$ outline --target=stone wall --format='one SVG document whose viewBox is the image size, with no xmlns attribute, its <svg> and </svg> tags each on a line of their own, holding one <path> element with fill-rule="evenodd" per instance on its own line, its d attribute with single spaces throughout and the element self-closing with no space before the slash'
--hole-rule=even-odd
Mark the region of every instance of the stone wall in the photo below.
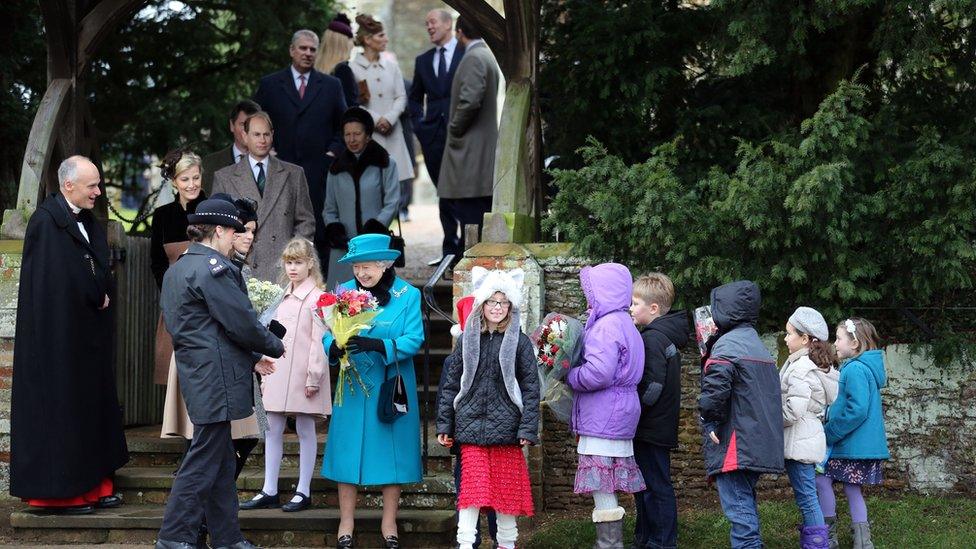
<svg viewBox="0 0 976 549">
<path fill-rule="evenodd" d="M 21 263 L 22 241 L 14 241 L 2 240 L 0 244 L 0 498 L 8 497 L 9 484 L 10 440 L 10 406 L 17 299 Z"/>
<path fill-rule="evenodd" d="M 969 440 L 976 429 L 976 363 L 972 360 L 935 365 L 929 357 L 912 353 L 907 345 L 894 345 L 886 349 L 886 364 L 890 384 L 882 391 L 888 438 L 892 459 L 886 464 L 884 485 L 868 489 L 875 493 L 909 492 L 976 496 L 976 446 Z M 705 478 L 697 410 L 700 367 L 692 337 L 682 367 L 682 398 L 678 448 L 672 454 L 672 476 L 680 504 L 717 503 L 717 495 Z M 592 501 L 572 494 L 576 463 L 575 440 L 567 427 L 546 410 L 543 415 L 542 472 L 543 499 L 547 510 L 589 508 Z M 587 262 L 569 256 L 560 245 L 533 245 L 543 252 L 535 259 L 542 270 L 545 301 L 542 305 L 543 314 L 553 311 L 584 318 L 586 305 L 578 281 L 579 270 Z M 793 495 L 784 476 L 766 475 L 758 486 L 762 497 L 789 498 Z M 762 338 L 781 364 L 787 356 L 781 347 L 781 334 L 769 334 Z"/>
</svg>

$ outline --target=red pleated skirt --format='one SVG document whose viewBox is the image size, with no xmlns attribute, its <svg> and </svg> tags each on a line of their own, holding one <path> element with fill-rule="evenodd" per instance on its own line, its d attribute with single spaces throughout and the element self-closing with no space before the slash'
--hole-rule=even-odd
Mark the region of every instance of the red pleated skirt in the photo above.
<svg viewBox="0 0 976 549">
<path fill-rule="evenodd" d="M 526 461 L 519 445 L 491 446 L 461 445 L 461 483 L 457 506 L 458 509 L 473 507 L 494 509 L 497 513 L 518 516 L 532 516 L 534 512 L 531 488 Z"/>
<path fill-rule="evenodd" d="M 59 498 L 41 499 L 37 498 L 24 500 L 32 507 L 74 507 L 94 504 L 98 502 L 101 497 L 113 496 L 114 484 L 112 478 L 105 478 L 93 489 L 79 496 L 68 498 Z"/>
</svg>

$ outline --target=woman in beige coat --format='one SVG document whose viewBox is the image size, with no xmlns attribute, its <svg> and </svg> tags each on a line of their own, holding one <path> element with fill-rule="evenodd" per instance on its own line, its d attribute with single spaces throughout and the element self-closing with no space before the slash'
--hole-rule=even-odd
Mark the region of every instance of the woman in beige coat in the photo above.
<svg viewBox="0 0 976 549">
<path fill-rule="evenodd" d="M 780 376 L 784 425 L 784 451 L 785 465 L 803 521 L 800 531 L 801 547 L 827 547 L 828 531 L 818 499 L 815 480 L 815 466 L 827 458 L 826 440 L 822 422 L 825 417 L 827 408 L 837 398 L 839 373 L 836 367 L 836 354 L 828 341 L 829 330 L 826 322 L 820 313 L 810 307 L 799 307 L 788 320 L 784 340 L 791 354 L 780 371 Z"/>
<path fill-rule="evenodd" d="M 407 106 L 407 96 L 401 71 L 396 61 L 382 58 L 380 54 L 386 50 L 388 39 L 381 23 L 370 16 L 361 14 L 355 18 L 359 26 L 356 36 L 356 44 L 363 47 L 363 52 L 358 54 L 350 64 L 360 89 L 359 105 L 367 110 L 373 117 L 375 128 L 373 139 L 386 150 L 398 165 L 400 181 L 412 180 L 415 174 L 402 129 L 399 122 L 401 115 Z"/>
<path fill-rule="evenodd" d="M 300 237 L 290 241 L 285 248 L 282 257 L 283 282 L 287 284 L 284 297 L 276 310 L 275 317 L 287 330 L 283 340 L 286 355 L 275 361 L 275 372 L 262 377 L 262 398 L 267 415 L 268 427 L 265 437 L 265 478 L 263 490 L 251 500 L 241 504 L 241 509 L 277 508 L 281 502 L 278 493 L 278 478 L 283 449 L 283 434 L 287 416 L 295 416 L 300 447 L 299 456 L 299 480 L 294 497 L 281 508 L 287 512 L 304 510 L 310 506 L 310 486 L 318 446 L 315 430 L 315 418 L 324 418 L 331 414 L 330 385 L 328 365 L 322 344 L 325 329 L 322 322 L 313 316 L 313 309 L 322 293 L 323 282 L 318 259 L 312 242 Z"/>
</svg>

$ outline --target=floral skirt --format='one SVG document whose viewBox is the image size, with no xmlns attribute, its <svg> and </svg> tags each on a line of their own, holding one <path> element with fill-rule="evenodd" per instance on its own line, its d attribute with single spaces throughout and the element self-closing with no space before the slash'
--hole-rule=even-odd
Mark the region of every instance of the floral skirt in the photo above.
<svg viewBox="0 0 976 549">
<path fill-rule="evenodd" d="M 579 461 L 574 486 L 574 492 L 578 494 L 597 492 L 622 492 L 633 493 L 645 490 L 645 483 L 633 456 L 627 457 L 609 457 L 593 455 L 579 455 Z"/>
<path fill-rule="evenodd" d="M 457 505 L 458 510 L 471 507 L 490 508 L 501 514 L 533 516 L 534 512 L 531 489 L 526 461 L 520 447 L 516 445 L 496 446 L 461 445 L 461 482 Z"/>
<path fill-rule="evenodd" d="M 851 484 L 866 485 L 880 484 L 882 481 L 882 460 L 835 459 L 829 459 L 826 464 L 824 475 L 835 481 Z"/>
</svg>

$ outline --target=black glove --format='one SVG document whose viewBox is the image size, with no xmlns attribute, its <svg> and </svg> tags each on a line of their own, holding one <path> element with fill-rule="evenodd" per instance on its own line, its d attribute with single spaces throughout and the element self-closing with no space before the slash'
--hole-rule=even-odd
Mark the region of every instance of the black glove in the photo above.
<svg viewBox="0 0 976 549">
<path fill-rule="evenodd" d="M 328 351 L 328 357 L 329 363 L 334 365 L 338 363 L 344 353 L 344 351 L 338 347 L 336 341 L 333 341 Z"/>
<path fill-rule="evenodd" d="M 345 226 L 341 223 L 334 222 L 327 224 L 324 231 L 326 240 L 329 242 L 331 248 L 347 249 L 349 239 L 346 232 Z"/>
<path fill-rule="evenodd" d="M 268 330 L 274 335 L 280 339 L 283 339 L 288 330 L 280 323 L 276 320 L 272 319 L 268 326 Z"/>
<path fill-rule="evenodd" d="M 381 339 L 362 336 L 354 336 L 349 338 L 346 349 L 349 353 L 375 352 L 382 353 L 386 353 L 385 342 Z"/>
</svg>

